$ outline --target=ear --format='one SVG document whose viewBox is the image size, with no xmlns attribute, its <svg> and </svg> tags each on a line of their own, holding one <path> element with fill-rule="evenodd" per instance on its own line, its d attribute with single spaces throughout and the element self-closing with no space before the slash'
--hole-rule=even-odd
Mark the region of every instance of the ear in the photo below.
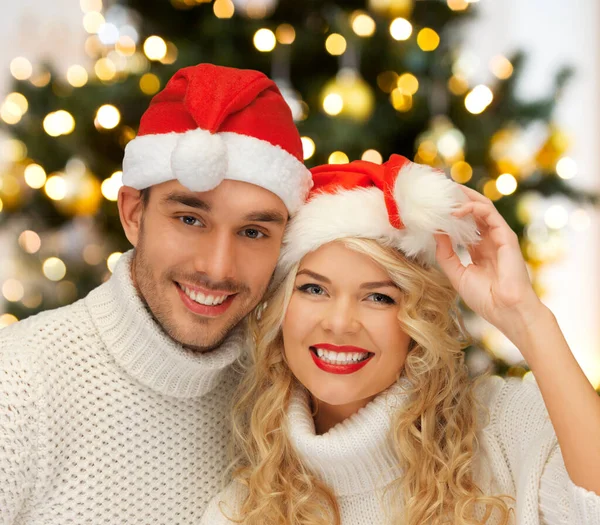
<svg viewBox="0 0 600 525">
<path fill-rule="evenodd" d="M 121 222 L 127 238 L 134 247 L 137 246 L 141 228 L 144 208 L 140 191 L 130 186 L 123 186 L 119 189 L 118 200 L 118 205 Z"/>
</svg>

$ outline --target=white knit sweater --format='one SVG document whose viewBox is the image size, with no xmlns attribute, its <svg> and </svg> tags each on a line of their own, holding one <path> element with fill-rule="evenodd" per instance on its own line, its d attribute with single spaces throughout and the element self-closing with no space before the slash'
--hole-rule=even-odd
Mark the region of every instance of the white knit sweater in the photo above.
<svg viewBox="0 0 600 525">
<path fill-rule="evenodd" d="M 243 347 L 243 328 L 238 328 L 220 348 L 205 354 L 194 354 L 172 341 L 158 326 L 136 294 L 130 275 L 131 252 L 123 256 L 110 280 L 73 305 L 39 315 L 0 330 L 0 523 L 33 525 L 96 524 L 190 525 L 198 522 L 209 500 L 223 487 L 221 476 L 226 466 L 225 448 L 228 438 L 229 399 L 239 377 L 233 366 Z"/>
<path fill-rule="evenodd" d="M 516 525 L 600 525 L 600 496 L 574 485 L 568 477 L 556 438 L 535 381 L 507 380 L 494 376 L 481 385 L 477 394 L 489 411 L 489 424 L 479 434 L 481 453 L 477 458 L 475 474 L 479 486 L 488 494 L 507 494 L 515 497 Z M 383 496 L 383 488 L 392 480 L 402 475 L 391 447 L 389 439 L 392 411 L 401 409 L 407 398 L 400 381 L 355 414 L 322 435 L 316 435 L 307 395 L 297 388 L 293 393 L 288 414 L 288 429 L 295 449 L 306 466 L 330 487 L 338 497 L 343 525 L 378 525 L 386 523 L 385 506 L 389 504 Z M 211 501 L 201 521 L 201 525 L 217 525 L 230 523 L 219 510 L 219 503 L 227 514 L 235 518 L 247 489 L 238 482 L 232 482 L 226 489 Z"/>
</svg>

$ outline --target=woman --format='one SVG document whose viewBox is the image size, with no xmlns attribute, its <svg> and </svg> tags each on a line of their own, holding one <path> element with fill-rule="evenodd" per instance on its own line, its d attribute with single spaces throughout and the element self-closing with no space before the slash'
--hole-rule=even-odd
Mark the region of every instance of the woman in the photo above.
<svg viewBox="0 0 600 525">
<path fill-rule="evenodd" d="M 212 501 L 201 523 L 290 524 L 488 524 L 495 523 L 600 525 L 600 400 L 574 359 L 555 320 L 533 292 L 516 237 L 488 199 L 449 180 L 436 171 L 394 155 L 384 166 L 359 161 L 341 166 L 323 166 L 313 169 L 314 185 L 311 198 L 290 224 L 278 269 L 279 282 L 253 321 L 257 345 L 234 408 L 235 481 Z M 462 353 L 466 340 L 456 302 L 456 290 L 468 306 L 502 331 L 521 351 L 538 382 L 489 378 L 472 383 L 467 374 Z M 453 244 L 467 245 L 472 263 L 465 267 L 454 250 Z"/>
</svg>

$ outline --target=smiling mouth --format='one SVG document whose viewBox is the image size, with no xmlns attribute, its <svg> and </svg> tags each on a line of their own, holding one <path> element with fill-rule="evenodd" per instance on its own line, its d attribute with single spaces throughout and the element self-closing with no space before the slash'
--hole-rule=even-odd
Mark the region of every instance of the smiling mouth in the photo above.
<svg viewBox="0 0 600 525">
<path fill-rule="evenodd" d="M 371 352 L 339 352 L 313 347 L 311 346 L 309 349 L 317 359 L 330 365 L 352 365 L 366 361 L 375 355 Z"/>
<path fill-rule="evenodd" d="M 201 292 L 194 290 L 186 286 L 176 282 L 176 284 L 183 293 L 190 299 L 196 303 L 203 306 L 218 306 L 224 303 L 227 299 L 231 297 L 236 294 L 220 294 L 216 293 L 212 294 L 205 294 Z"/>
</svg>

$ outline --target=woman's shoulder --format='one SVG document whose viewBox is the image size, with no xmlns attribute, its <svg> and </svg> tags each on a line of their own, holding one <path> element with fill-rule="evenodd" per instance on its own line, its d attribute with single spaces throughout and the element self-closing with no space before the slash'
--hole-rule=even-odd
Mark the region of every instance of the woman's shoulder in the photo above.
<svg viewBox="0 0 600 525">
<path fill-rule="evenodd" d="M 477 381 L 474 391 L 480 410 L 487 422 L 486 429 L 500 435 L 508 433 L 513 433 L 518 429 L 519 435 L 523 437 L 537 435 L 550 421 L 544 402 L 533 374 L 529 373 L 523 378 L 502 378 L 498 376 L 490 376 Z"/>
<path fill-rule="evenodd" d="M 248 491 L 247 487 L 238 481 L 232 481 L 229 485 L 212 499 L 209 503 L 203 515 L 200 525 L 226 525 L 238 522 L 240 518 L 239 513 L 241 506 L 247 495 Z"/>
</svg>

